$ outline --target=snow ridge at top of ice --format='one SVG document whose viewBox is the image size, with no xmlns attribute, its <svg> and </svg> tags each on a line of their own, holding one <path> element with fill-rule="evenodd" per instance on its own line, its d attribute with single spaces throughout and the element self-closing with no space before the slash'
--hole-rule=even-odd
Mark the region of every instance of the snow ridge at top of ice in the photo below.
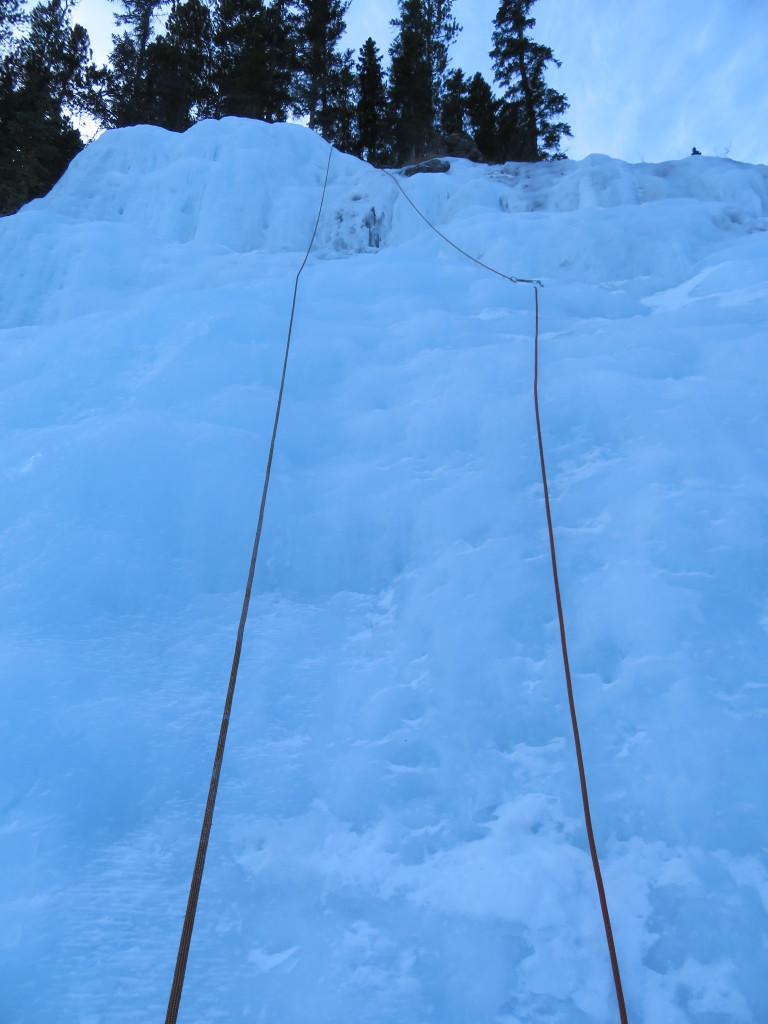
<svg viewBox="0 0 768 1024">
<path fill-rule="evenodd" d="M 227 118 L 201 122 L 181 135 L 145 125 L 107 132 L 78 156 L 50 194 L 0 222 L 0 244 L 8 267 L 0 283 L 0 325 L 17 327 L 108 308 L 118 293 L 139 292 L 188 262 L 190 273 L 200 273 L 196 254 L 205 249 L 211 255 L 302 253 L 312 232 L 328 159 L 328 144 L 304 126 Z M 581 161 L 488 166 L 452 159 L 450 173 L 410 177 L 403 185 L 425 216 L 467 251 L 509 275 L 599 286 L 624 281 L 634 300 L 677 287 L 695 275 L 702 261 L 731 239 L 768 228 L 768 168 L 701 156 L 657 165 L 632 165 L 596 154 Z M 351 156 L 336 151 L 332 160 L 326 198 L 312 258 L 336 258 L 400 247 L 419 250 L 430 260 L 446 249 L 414 211 L 387 174 Z M 36 276 L 26 273 L 31 261 L 37 267 Z"/>
<path fill-rule="evenodd" d="M 273 124 L 231 117 L 197 124 L 183 135 L 144 125 L 106 133 L 79 156 L 51 194 L 35 206 L 79 220 L 128 222 L 141 226 L 159 240 L 223 245 L 235 251 L 301 251 L 316 211 L 314 189 L 322 186 L 328 153 L 327 143 L 301 125 Z M 461 219 L 473 209 L 519 213 L 564 213 L 685 199 L 730 206 L 735 222 L 768 217 L 768 167 L 741 164 L 725 159 L 700 157 L 658 164 L 630 164 L 599 154 L 580 161 L 562 161 L 535 165 L 514 163 L 493 167 L 453 159 L 449 175 L 411 179 L 408 183 L 429 216 L 445 225 Z M 392 182 L 376 168 L 338 151 L 331 166 L 328 201 L 318 240 L 319 251 L 354 252 L 402 242 L 412 234 L 413 222 Z"/>
</svg>

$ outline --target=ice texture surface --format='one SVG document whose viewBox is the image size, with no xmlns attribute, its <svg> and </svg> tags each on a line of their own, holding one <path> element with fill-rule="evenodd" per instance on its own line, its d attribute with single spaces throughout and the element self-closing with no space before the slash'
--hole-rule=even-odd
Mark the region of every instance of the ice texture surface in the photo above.
<svg viewBox="0 0 768 1024">
<path fill-rule="evenodd" d="M 618 1019 L 582 816 L 561 661 L 532 407 L 533 292 L 483 272 L 429 232 L 383 172 L 335 153 L 316 244 L 303 279 L 250 621 L 180 1020 L 188 1024 L 247 1021 L 281 1024 L 607 1024 Z M 227 119 L 176 135 L 145 126 L 107 133 L 76 159 L 53 193 L 0 222 L 0 686 L 0 1018 L 4 1024 L 142 1024 L 163 1019 L 239 613 L 282 360 L 293 282 L 317 213 L 329 148 L 306 128 Z M 631 1021 L 646 1024 L 763 1024 L 768 1018 L 767 720 L 768 608 L 768 168 L 702 157 L 658 165 L 631 165 L 597 155 L 579 162 L 485 167 L 454 159 L 449 174 L 411 177 L 403 187 L 445 234 L 504 273 L 541 278 L 541 401 L 565 609 L 593 810 Z"/>
</svg>

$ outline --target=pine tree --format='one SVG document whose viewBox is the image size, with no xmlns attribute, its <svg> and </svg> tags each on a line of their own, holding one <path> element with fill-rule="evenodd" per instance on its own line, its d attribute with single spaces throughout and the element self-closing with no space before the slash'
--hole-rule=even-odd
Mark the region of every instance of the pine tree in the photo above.
<svg viewBox="0 0 768 1024">
<path fill-rule="evenodd" d="M 391 22 L 399 30 L 390 49 L 390 105 L 395 155 L 398 161 L 414 161 L 428 155 L 439 126 L 450 44 L 461 29 L 452 16 L 452 0 L 399 0 L 399 17 Z"/>
<path fill-rule="evenodd" d="M 427 30 L 427 56 L 432 76 L 432 104 L 436 114 L 440 111 L 447 79 L 449 47 L 462 29 L 452 14 L 453 0 L 425 0 L 425 18 Z"/>
<path fill-rule="evenodd" d="M 564 122 L 553 119 L 567 110 L 567 97 L 547 86 L 543 75 L 548 63 L 560 66 L 550 47 L 535 42 L 528 33 L 536 24 L 530 12 L 536 0 L 502 0 L 494 22 L 492 58 L 494 63 L 495 79 L 505 90 L 502 100 L 500 135 L 505 160 L 513 158 L 533 161 L 560 156 L 560 141 L 563 135 L 571 135 L 570 127 Z M 513 157 L 509 153 L 520 153 Z"/>
<path fill-rule="evenodd" d="M 458 69 L 454 71 L 447 77 L 442 99 L 441 116 L 441 129 L 444 134 L 464 133 L 467 126 L 467 112 L 468 90 L 469 85 L 462 70 Z"/>
<path fill-rule="evenodd" d="M 151 122 L 152 95 L 153 89 L 148 77 L 147 52 L 150 46 L 154 19 L 164 0 L 120 0 L 123 10 L 115 16 L 116 24 L 128 26 L 124 33 L 112 35 L 113 49 L 111 54 L 107 90 L 107 101 L 108 111 L 105 122 L 108 126 L 118 127 Z"/>
<path fill-rule="evenodd" d="M 286 121 L 290 113 L 294 91 L 294 83 L 297 70 L 296 48 L 297 20 L 296 16 L 292 11 L 292 0 L 273 0 L 266 11 L 267 64 L 266 87 L 264 106 L 264 119 L 268 121 Z"/>
<path fill-rule="evenodd" d="M 414 162 L 427 154 L 431 135 L 434 129 L 435 113 L 432 101 L 432 79 L 426 51 L 426 26 L 422 0 L 399 0 L 400 17 L 391 21 L 399 30 L 390 48 L 390 83 L 389 101 L 395 162 Z"/>
<path fill-rule="evenodd" d="M 25 23 L 26 17 L 22 0 L 0 0 L 0 59 L 10 51 L 15 31 Z"/>
<path fill-rule="evenodd" d="M 348 49 L 341 54 L 337 72 L 331 77 L 330 98 L 327 127 L 323 132 L 324 137 L 343 152 L 354 153 L 356 149 L 356 78 L 353 51 Z"/>
<path fill-rule="evenodd" d="M 369 37 L 363 45 L 357 64 L 356 91 L 357 98 L 356 111 L 356 136 L 354 152 L 375 165 L 385 159 L 385 140 L 387 107 L 382 58 L 373 39 Z"/>
<path fill-rule="evenodd" d="M 215 81 L 218 97 L 216 114 L 258 118 L 270 122 L 286 120 L 292 104 L 294 75 L 296 70 L 295 45 L 296 24 L 288 0 L 275 0 L 269 7 L 261 0 L 220 0 L 217 12 L 215 33 L 216 59 Z"/>
<path fill-rule="evenodd" d="M 166 31 L 147 47 L 147 112 L 149 122 L 174 131 L 183 131 L 199 119 L 214 114 L 213 71 L 213 27 L 209 8 L 199 0 L 187 0 L 173 6 L 166 25 Z"/>
<path fill-rule="evenodd" d="M 29 15 L 29 33 L 3 61 L 0 82 L 0 214 L 10 213 L 28 200 L 45 194 L 61 176 L 70 161 L 83 147 L 80 135 L 72 123 L 73 116 L 94 112 L 97 99 L 96 80 L 87 32 L 81 25 L 71 25 L 69 0 L 51 0 L 36 6 Z"/>
<path fill-rule="evenodd" d="M 332 141 L 339 136 L 343 110 L 350 104 L 349 91 L 351 84 L 351 52 L 340 53 L 338 46 L 345 29 L 344 16 L 351 0 L 298 0 L 298 44 L 297 48 L 299 71 L 297 82 L 296 113 L 308 115 L 310 127 Z"/>
<path fill-rule="evenodd" d="M 491 86 L 478 71 L 468 83 L 466 101 L 466 114 L 469 130 L 480 152 L 487 161 L 494 162 L 498 159 L 498 139 L 497 104 L 493 96 Z"/>
<path fill-rule="evenodd" d="M 525 162 L 539 159 L 538 154 L 538 142 L 534 148 L 525 118 L 524 109 L 521 103 L 501 100 L 497 105 L 496 159 L 500 162 L 510 161 Z"/>
<path fill-rule="evenodd" d="M 263 117 L 267 74 L 265 9 L 262 0 L 220 0 L 216 12 L 215 42 L 217 58 L 215 77 L 218 96 L 217 113 L 222 116 L 230 115 L 249 117 Z"/>
</svg>

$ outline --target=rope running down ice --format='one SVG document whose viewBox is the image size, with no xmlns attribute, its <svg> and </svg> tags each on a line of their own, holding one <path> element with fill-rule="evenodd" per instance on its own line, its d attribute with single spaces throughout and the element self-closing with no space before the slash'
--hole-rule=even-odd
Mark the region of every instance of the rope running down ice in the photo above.
<svg viewBox="0 0 768 1024">
<path fill-rule="evenodd" d="M 586 772 L 584 763 L 568 653 L 564 615 L 561 596 L 554 535 L 539 406 L 539 296 L 538 287 L 534 286 L 535 304 L 534 400 L 539 450 L 553 577 L 557 607 L 563 662 L 574 742 L 576 753 L 585 824 L 595 880 L 597 888 L 612 971 L 621 1024 L 628 1024 L 628 1020 L 620 971 L 609 910 L 596 845 L 590 808 Z"/>
<path fill-rule="evenodd" d="M 418 215 L 430 228 L 434 232 L 450 246 L 462 255 L 482 268 L 513 283 L 523 283 L 543 287 L 542 282 L 536 279 L 528 279 L 507 275 L 473 256 L 445 235 L 435 226 L 417 206 L 402 186 L 394 174 L 382 168 L 381 170 L 391 178 L 406 200 Z"/>
<path fill-rule="evenodd" d="M 176 1024 L 182 993 L 210 833 L 241 655 L 243 641 L 263 524 L 286 376 L 300 278 L 309 258 L 317 232 L 327 189 L 333 145 L 329 150 L 321 198 L 313 231 L 302 263 L 296 275 L 282 369 L 271 439 L 264 479 L 257 525 L 239 623 L 230 676 L 199 841 L 166 1016 L 166 1024 Z"/>
<path fill-rule="evenodd" d="M 628 1024 L 628 1020 L 618 959 L 614 939 L 609 909 L 598 856 L 589 802 L 589 796 L 568 653 L 565 623 L 561 595 L 542 431 L 539 404 L 539 289 L 542 285 L 541 281 L 507 275 L 468 253 L 441 232 L 416 205 L 393 174 L 386 172 L 415 211 L 435 233 L 452 247 L 479 266 L 513 283 L 533 284 L 535 303 L 534 379 L 533 391 L 538 443 L 554 585 L 558 616 L 562 655 L 580 784 L 584 818 L 594 875 L 600 904 L 621 1024 Z"/>
</svg>

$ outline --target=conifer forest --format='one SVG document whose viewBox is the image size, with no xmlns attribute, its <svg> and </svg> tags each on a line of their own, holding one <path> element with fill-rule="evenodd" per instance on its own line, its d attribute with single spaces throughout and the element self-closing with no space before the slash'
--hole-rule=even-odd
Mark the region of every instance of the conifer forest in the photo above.
<svg viewBox="0 0 768 1024">
<path fill-rule="evenodd" d="M 380 166 L 402 166 L 438 156 L 459 156 L 490 163 L 545 160 L 561 157 L 561 140 L 572 133 L 562 117 L 568 105 L 565 96 L 546 85 L 547 67 L 559 64 L 551 49 L 533 37 L 535 0 L 501 0 L 493 25 L 492 51 L 494 82 L 451 65 L 451 46 L 461 29 L 452 11 L 453 0 L 398 0 L 394 39 L 386 55 L 370 37 L 357 52 L 344 46 L 346 0 L 171 0 L 115 0 L 113 46 L 106 67 L 94 64 L 88 33 L 75 19 L 74 0 L 44 0 L 27 9 L 21 0 L 0 0 L 0 215 L 7 215 L 52 187 L 95 129 L 150 124 L 180 133 L 201 119 L 236 116 L 274 122 L 300 119 L 340 149 Z"/>
</svg>

